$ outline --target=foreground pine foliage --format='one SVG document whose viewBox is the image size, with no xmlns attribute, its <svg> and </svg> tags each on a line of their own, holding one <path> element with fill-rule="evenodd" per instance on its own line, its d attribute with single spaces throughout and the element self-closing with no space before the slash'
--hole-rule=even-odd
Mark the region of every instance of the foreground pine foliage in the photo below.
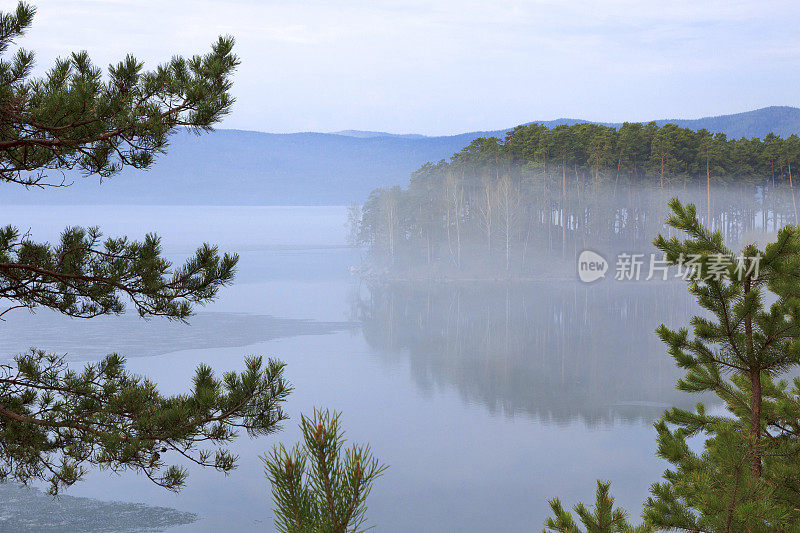
<svg viewBox="0 0 800 533">
<path fill-rule="evenodd" d="M 724 277 L 704 275 L 689 283 L 689 289 L 706 313 L 691 319 L 692 337 L 687 329 L 671 330 L 662 325 L 657 331 L 678 366 L 686 370 L 686 376 L 678 382 L 678 389 L 691 393 L 715 394 L 723 403 L 726 412 L 711 415 L 700 403 L 694 412 L 673 408 L 655 425 L 658 432 L 658 454 L 674 466 L 664 474 L 664 481 L 653 486 L 651 496 L 645 504 L 645 519 L 664 530 L 731 532 L 794 531 L 800 527 L 800 432 L 800 382 L 796 378 L 791 388 L 785 377 L 800 366 L 800 233 L 797 226 L 787 226 L 778 233 L 776 241 L 762 250 L 751 244 L 736 255 L 723 245 L 722 235 L 701 226 L 694 206 L 671 202 L 673 214 L 666 223 L 686 233 L 686 240 L 657 238 L 655 244 L 673 265 L 692 254 L 702 257 L 697 266 L 705 274 L 722 257 L 726 266 Z M 686 440 L 695 437 L 705 438 L 702 452 L 696 454 Z"/>
<path fill-rule="evenodd" d="M 574 506 L 574 510 L 585 529 L 580 528 L 571 514 L 564 509 L 559 499 L 555 498 L 549 501 L 550 506 L 554 516 L 547 519 L 543 533 L 553 532 L 564 533 L 622 533 L 646 533 L 653 531 L 648 525 L 632 526 L 628 521 L 627 511 L 614 507 L 614 500 L 610 493 L 610 483 L 598 480 L 597 484 L 595 505 L 592 511 L 580 502 Z"/>
<path fill-rule="evenodd" d="M 684 234 L 685 238 L 656 238 L 654 242 L 670 264 L 694 272 L 689 278 L 689 289 L 705 313 L 691 318 L 691 329 L 671 330 L 663 324 L 657 331 L 678 366 L 687 372 L 677 385 L 680 391 L 718 396 L 725 409 L 710 413 L 702 402 L 692 411 L 675 408 L 666 411 L 656 425 L 659 456 L 673 465 L 664 474 L 662 481 L 654 484 L 644 507 L 645 524 L 655 530 L 715 533 L 796 531 L 800 529 L 800 378 L 790 379 L 800 366 L 800 232 L 797 226 L 787 226 L 778 232 L 777 240 L 762 250 L 749 244 L 738 254 L 724 246 L 722 233 L 709 231 L 699 220 L 695 206 L 674 200 L 670 204 L 673 213 L 666 223 Z M 557 518 L 547 523 L 558 531 L 574 531 L 574 527 L 559 505 L 552 506 Z M 602 499 L 598 491 L 598 509 Z"/>
<path fill-rule="evenodd" d="M 192 388 L 185 394 L 168 397 L 161 395 L 151 380 L 126 372 L 123 358 L 115 354 L 78 372 L 69 369 L 61 357 L 33 350 L 16 358 L 15 365 L 0 365 L 0 479 L 11 478 L 26 482 L 37 478 L 48 482 L 51 494 L 80 480 L 90 466 L 116 471 L 132 470 L 145 475 L 160 486 L 177 491 L 186 481 L 186 468 L 179 466 L 167 466 L 163 456 L 168 452 L 197 464 L 228 472 L 236 467 L 236 458 L 226 447 L 241 428 L 252 436 L 274 433 L 286 417 L 280 406 L 292 389 L 283 378 L 284 364 L 271 360 L 265 365 L 260 357 L 246 359 L 244 372 L 228 372 L 219 380 L 208 366 L 200 366 L 196 371 Z"/>
<path fill-rule="evenodd" d="M 144 64 L 131 55 L 109 67 L 105 77 L 102 70 L 92 63 L 86 52 L 74 52 L 65 58 L 59 58 L 43 77 L 31 77 L 35 58 L 33 53 L 21 48 L 9 55 L 7 50 L 32 24 L 36 9 L 21 1 L 14 13 L 0 13 L 0 70 L 0 182 L 10 182 L 29 187 L 66 186 L 69 182 L 52 176 L 62 177 L 64 170 L 73 169 L 102 177 L 113 176 L 125 166 L 147 168 L 166 147 L 170 135 L 182 126 L 194 131 L 206 131 L 230 111 L 234 100 L 229 91 L 232 86 L 231 75 L 240 62 L 233 52 L 233 38 L 221 37 L 207 54 L 185 58 L 177 56 L 151 71 L 144 71 Z"/>
<path fill-rule="evenodd" d="M 263 458 L 266 464 L 266 473 L 272 486 L 276 528 L 283 533 L 352 533 L 366 531 L 362 527 L 366 520 L 366 501 L 375 479 L 383 473 L 386 467 L 373 458 L 369 447 L 354 445 L 348 449 L 344 449 L 345 440 L 340 425 L 340 414 L 315 410 L 312 418 L 302 417 L 300 425 L 304 440 L 288 451 L 283 445 L 275 447 L 271 453 Z"/>
<path fill-rule="evenodd" d="M 115 354 L 77 371 L 68 367 L 63 358 L 34 348 L 0 368 L 0 479 L 24 482 L 46 481 L 52 494 L 78 481 L 91 467 L 141 473 L 165 488 L 177 491 L 185 482 L 187 469 L 167 462 L 187 461 L 226 472 L 236 467 L 236 458 L 226 447 L 241 429 L 254 436 L 272 433 L 286 417 L 280 406 L 292 389 L 283 378 L 283 363 L 258 357 L 248 358 L 242 372 L 228 372 L 218 379 L 207 365 L 198 367 L 191 389 L 182 395 L 161 395 L 152 381 L 126 371 L 123 357 Z M 0 14 L 0 186 L 66 187 L 65 171 L 75 170 L 103 178 L 113 176 L 124 167 L 147 168 L 167 145 L 168 137 L 181 126 L 198 133 L 209 129 L 232 108 L 231 75 L 240 61 L 232 52 L 233 39 L 220 38 L 205 55 L 184 59 L 179 56 L 149 72 L 131 55 L 104 73 L 81 51 L 60 60 L 42 77 L 32 77 L 34 54 L 21 48 L 11 55 L 8 48 L 30 28 L 36 10 L 22 1 L 14 11 Z M 11 225 L 0 228 L 0 328 L 3 315 L 21 307 L 32 312 L 42 308 L 80 319 L 125 312 L 128 305 L 143 318 L 158 316 L 186 322 L 196 306 L 210 302 L 233 278 L 238 258 L 234 253 L 221 255 L 215 247 L 203 244 L 185 264 L 175 267 L 164 257 L 158 236 L 149 235 L 141 242 L 122 237 L 104 239 L 99 228 L 66 228 L 56 243 L 37 242 Z"/>
</svg>

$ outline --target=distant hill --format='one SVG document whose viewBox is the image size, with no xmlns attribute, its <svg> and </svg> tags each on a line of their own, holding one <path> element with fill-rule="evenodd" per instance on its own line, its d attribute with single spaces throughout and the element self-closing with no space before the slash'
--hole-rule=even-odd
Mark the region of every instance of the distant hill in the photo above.
<svg viewBox="0 0 800 533">
<path fill-rule="evenodd" d="M 67 175 L 75 183 L 69 188 L 26 191 L 18 186 L 0 183 L 0 204 L 90 204 L 291 205 L 339 205 L 363 201 L 373 188 L 406 183 L 410 173 L 426 162 L 448 158 L 478 136 L 503 136 L 507 130 L 472 132 L 458 135 L 432 137 L 414 134 L 397 134 L 351 130 L 334 133 L 271 134 L 249 131 L 221 129 L 201 137 L 182 132 L 173 138 L 167 154 L 160 157 L 150 171 L 127 170 L 101 184 L 98 179 Z M 771 131 L 783 136 L 800 132 L 800 109 L 791 107 L 769 107 L 744 113 L 688 120 L 679 119 L 657 120 L 657 124 L 674 123 L 684 127 L 724 132 L 730 137 L 762 137 Z M 578 119 L 559 119 L 540 123 L 549 126 L 586 122 Z"/>
<path fill-rule="evenodd" d="M 427 138 L 429 137 L 421 134 L 396 134 L 384 132 L 356 130 L 343 130 L 341 131 L 333 132 L 333 134 L 346 136 L 350 137 L 361 138 L 390 137 L 398 138 L 417 139 Z"/>
<path fill-rule="evenodd" d="M 693 119 L 660 119 L 652 121 L 661 126 L 670 123 L 686 128 L 697 130 L 704 128 L 712 132 L 723 132 L 730 138 L 750 138 L 757 137 L 762 138 L 771 132 L 784 137 L 793 134 L 800 134 L 800 108 L 785 106 L 773 106 L 751 111 L 733 114 Z M 345 130 L 335 133 L 355 137 L 392 137 L 415 138 L 433 138 L 415 134 L 396 134 L 381 132 L 354 130 Z M 615 127 L 619 127 L 623 123 L 603 122 L 594 122 L 581 119 L 565 118 L 560 118 L 549 121 L 533 121 L 524 124 L 531 124 L 538 123 L 550 128 L 560 125 L 568 125 L 587 122 Z M 465 135 L 472 135 L 476 133 L 486 136 L 503 137 L 508 129 L 477 132 Z"/>
<path fill-rule="evenodd" d="M 712 133 L 721 132 L 726 134 L 730 138 L 750 138 L 757 137 L 762 138 L 771 132 L 784 137 L 794 134 L 800 134 L 800 108 L 785 106 L 772 106 L 756 110 L 733 114 L 695 119 L 661 119 L 652 121 L 661 126 L 669 123 L 693 130 L 706 129 Z M 576 119 L 561 118 L 552 121 L 538 122 L 548 127 L 553 127 L 563 124 L 572 124 L 591 121 Z M 623 123 L 608 123 L 594 122 L 618 128 Z M 504 134 L 506 130 L 500 130 L 495 134 Z"/>
<path fill-rule="evenodd" d="M 730 138 L 749 138 L 758 137 L 762 138 L 771 132 L 784 137 L 794 134 L 800 134 L 800 109 L 787 106 L 773 106 L 757 110 L 734 114 L 688 120 L 657 120 L 656 123 L 660 126 L 670 122 L 679 126 L 696 130 L 704 128 L 712 132 L 723 132 Z"/>
</svg>

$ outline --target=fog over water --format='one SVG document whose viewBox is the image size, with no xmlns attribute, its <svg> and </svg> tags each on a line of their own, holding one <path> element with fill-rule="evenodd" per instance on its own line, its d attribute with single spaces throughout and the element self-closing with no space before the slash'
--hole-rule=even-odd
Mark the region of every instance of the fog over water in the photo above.
<svg viewBox="0 0 800 533">
<path fill-rule="evenodd" d="M 573 255 L 559 259 L 563 276 L 523 282 L 446 282 L 366 283 L 350 274 L 367 252 L 345 246 L 347 210 L 343 207 L 47 207 L 46 217 L 34 206 L 3 206 L 3 220 L 29 230 L 35 240 L 54 239 L 65 225 L 99 225 L 107 235 L 160 233 L 168 256 L 178 262 L 205 240 L 241 255 L 236 281 L 185 325 L 125 316 L 79 321 L 47 313 L 12 312 L 0 326 L 0 363 L 30 346 L 65 354 L 73 364 L 95 360 L 112 350 L 127 356 L 131 370 L 152 377 L 167 394 L 186 390 L 196 365 L 204 361 L 218 371 L 241 368 L 245 355 L 262 354 L 286 361 L 288 378 L 296 388 L 285 407 L 291 419 L 278 434 L 254 440 L 242 435 L 234 445 L 240 467 L 228 476 L 190 466 L 188 484 L 178 496 L 167 492 L 140 476 L 94 471 L 64 494 L 72 498 L 60 499 L 53 523 L 24 522 L 18 513 L 0 513 L 0 531 L 74 531 L 78 522 L 89 531 L 272 531 L 271 493 L 259 457 L 278 442 L 290 445 L 298 440 L 298 417 L 317 406 L 341 411 L 348 440 L 371 444 L 376 457 L 391 467 L 376 483 L 369 502 L 368 520 L 381 532 L 498 531 L 538 531 L 548 512 L 546 499 L 557 495 L 567 504 L 592 498 L 597 478 L 612 480 L 616 501 L 636 515 L 651 483 L 657 480 L 666 465 L 654 456 L 655 436 L 652 424 L 666 406 L 692 406 L 698 399 L 674 390 L 679 373 L 653 331 L 662 322 L 673 328 L 685 325 L 697 308 L 681 281 L 614 281 L 613 263 L 607 277 L 589 285 L 578 281 Z M 42 495 L 0 486 L 0 508 L 36 508 Z M 649 243 L 662 226 L 664 210 L 651 214 L 634 251 L 650 253 Z M 754 205 L 747 205 L 755 221 L 764 220 Z M 589 238 L 585 245 L 604 251 L 602 243 Z M 758 236 L 764 228 L 759 221 L 749 231 Z M 720 192 L 714 205 L 726 205 Z"/>
<path fill-rule="evenodd" d="M 651 243 L 659 232 L 669 239 L 678 233 L 664 223 L 671 212 L 667 202 L 674 198 L 694 204 L 702 224 L 722 233 L 727 244 L 736 247 L 741 241 L 758 240 L 797 219 L 797 198 L 789 187 L 743 181 L 706 189 L 705 183 L 671 183 L 664 186 L 589 182 L 565 188 L 566 182 L 553 183 L 553 179 L 520 185 L 506 178 L 453 182 L 446 173 L 431 180 L 431 199 L 425 199 L 425 187 L 417 185 L 406 190 L 395 188 L 377 190 L 357 215 L 358 229 L 352 233 L 367 247 L 367 259 L 359 269 L 368 278 L 382 280 L 462 280 L 466 281 L 572 279 L 576 259 L 584 249 L 602 253 L 613 263 L 618 254 L 644 254 L 644 260 L 657 251 Z"/>
</svg>

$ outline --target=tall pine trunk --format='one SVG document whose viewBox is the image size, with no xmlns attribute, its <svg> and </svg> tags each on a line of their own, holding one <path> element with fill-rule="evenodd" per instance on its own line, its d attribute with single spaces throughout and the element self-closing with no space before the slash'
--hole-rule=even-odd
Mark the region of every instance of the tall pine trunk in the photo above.
<svg viewBox="0 0 800 533">
<path fill-rule="evenodd" d="M 751 465 L 751 471 L 754 476 L 760 477 L 762 472 L 761 452 L 760 448 L 761 438 L 761 418 L 762 396 L 760 371 L 751 371 L 750 376 L 752 393 L 750 429 L 751 447 L 751 455 L 750 459 Z"/>
<path fill-rule="evenodd" d="M 561 214 L 562 236 L 562 257 L 565 257 L 566 253 L 566 183 L 566 156 L 564 156 L 562 160 L 562 197 Z"/>
<path fill-rule="evenodd" d="M 708 147 L 707 149 L 706 165 L 707 181 L 707 210 L 708 222 L 707 222 L 709 229 L 713 229 L 711 209 L 710 190 L 710 155 Z"/>
<path fill-rule="evenodd" d="M 762 401 L 761 378 L 760 368 L 755 367 L 749 370 L 749 378 L 751 382 L 751 405 L 750 428 L 750 462 L 752 474 L 757 477 L 761 476 L 762 469 L 760 445 L 761 437 L 761 413 Z M 754 348 L 752 318 L 749 313 L 745 318 L 745 330 L 747 346 L 747 352 L 748 358 L 752 360 L 754 353 Z M 748 276 L 745 282 L 744 289 L 745 299 L 750 292 L 750 280 Z"/>
<path fill-rule="evenodd" d="M 794 221 L 795 225 L 800 224 L 800 221 L 798 221 L 796 204 L 795 197 L 793 189 L 793 184 L 791 166 L 791 162 L 787 160 L 788 166 L 789 178 L 790 184 L 790 188 L 792 197 L 794 214 Z"/>
</svg>

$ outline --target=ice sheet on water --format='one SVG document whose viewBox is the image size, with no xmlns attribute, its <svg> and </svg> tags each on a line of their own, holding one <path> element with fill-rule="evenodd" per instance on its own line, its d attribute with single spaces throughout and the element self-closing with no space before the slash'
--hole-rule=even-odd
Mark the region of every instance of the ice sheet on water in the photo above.
<svg viewBox="0 0 800 533">
<path fill-rule="evenodd" d="M 110 353 L 118 353 L 127 357 L 144 357 L 191 349 L 246 346 L 278 338 L 306 335 L 326 334 L 350 327 L 346 322 L 320 322 L 241 313 L 199 313 L 191 319 L 191 325 L 176 323 L 162 319 L 144 320 L 131 313 L 121 316 L 99 317 L 89 321 L 73 319 L 47 311 L 32 314 L 22 311 L 6 314 L 6 320 L 0 328 L 0 361 L 6 361 L 33 346 L 56 354 L 65 354 L 68 360 L 97 360 Z"/>
<path fill-rule="evenodd" d="M 10 483 L 0 483 L 0 532 L 35 532 L 40 533 L 61 532 L 149 532 L 162 531 L 167 528 L 192 523 L 197 520 L 197 515 L 165 507 L 148 506 L 140 503 L 114 502 L 107 502 L 86 498 L 61 495 L 55 498 L 32 488 L 23 487 Z"/>
</svg>

